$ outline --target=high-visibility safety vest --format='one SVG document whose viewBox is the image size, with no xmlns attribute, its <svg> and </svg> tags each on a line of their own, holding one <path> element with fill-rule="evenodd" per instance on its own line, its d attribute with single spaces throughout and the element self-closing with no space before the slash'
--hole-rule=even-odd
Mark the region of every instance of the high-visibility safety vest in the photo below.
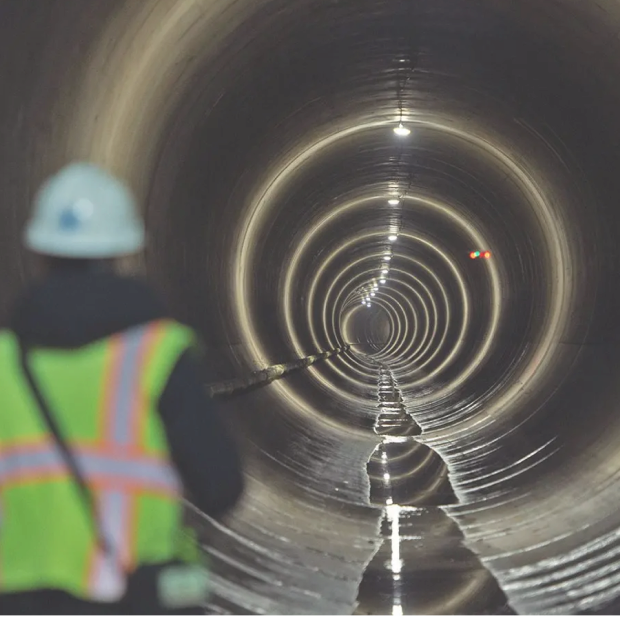
<svg viewBox="0 0 620 620">
<path fill-rule="evenodd" d="M 0 593 L 46 588 L 59 589 L 92 601 L 118 601 L 126 591 L 126 574 L 140 564 L 158 563 L 178 558 L 182 535 L 181 483 L 171 463 L 165 432 L 155 407 L 180 354 L 196 342 L 192 330 L 172 321 L 164 320 L 141 325 L 76 349 L 31 349 L 29 357 L 34 376 L 95 497 L 99 525 L 114 554 L 105 553 L 96 541 L 93 519 L 39 410 L 21 369 L 18 344 L 13 332 L 0 331 Z"/>
</svg>

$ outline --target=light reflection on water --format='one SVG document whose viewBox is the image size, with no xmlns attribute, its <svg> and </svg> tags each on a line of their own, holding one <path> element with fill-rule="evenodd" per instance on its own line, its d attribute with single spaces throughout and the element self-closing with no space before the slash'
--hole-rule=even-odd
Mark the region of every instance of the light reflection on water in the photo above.
<svg viewBox="0 0 620 620">
<path fill-rule="evenodd" d="M 449 480 L 447 468 L 440 456 L 415 438 L 422 431 L 405 406 L 397 381 L 387 367 L 380 370 L 378 390 L 378 413 L 374 429 L 380 440 L 367 466 L 370 483 L 370 504 L 383 508 L 382 545 L 367 569 L 360 586 L 358 614 L 391 614 L 395 616 L 411 615 L 477 613 L 511 613 L 502 609 L 506 599 L 488 572 L 473 553 L 462 544 L 463 537 L 455 522 L 439 507 L 457 502 Z"/>
</svg>

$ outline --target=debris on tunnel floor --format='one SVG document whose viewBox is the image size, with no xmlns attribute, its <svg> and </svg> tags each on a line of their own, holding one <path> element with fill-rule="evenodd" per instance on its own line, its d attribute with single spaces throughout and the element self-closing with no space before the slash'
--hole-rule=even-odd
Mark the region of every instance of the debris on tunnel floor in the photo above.
<svg viewBox="0 0 620 620">
<path fill-rule="evenodd" d="M 439 508 L 457 501 L 451 487 L 446 466 L 435 452 L 414 439 L 421 431 L 414 418 L 407 410 L 395 377 L 387 366 L 382 366 L 379 373 L 378 388 L 379 409 L 375 430 L 382 440 L 370 458 L 367 469 L 370 482 L 370 504 L 383 507 L 380 548 L 366 569 L 359 591 L 357 615 L 510 615 L 514 613 L 507 605 L 506 598 L 493 577 L 474 554 L 463 543 L 463 536 L 456 523 Z"/>
</svg>

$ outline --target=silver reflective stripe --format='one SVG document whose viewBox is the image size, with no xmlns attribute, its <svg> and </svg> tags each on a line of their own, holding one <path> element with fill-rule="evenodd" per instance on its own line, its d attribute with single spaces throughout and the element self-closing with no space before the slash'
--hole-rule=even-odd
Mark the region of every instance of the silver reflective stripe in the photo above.
<svg viewBox="0 0 620 620">
<path fill-rule="evenodd" d="M 119 600 L 123 595 L 126 589 L 126 577 L 118 558 L 123 560 L 130 544 L 128 537 L 131 525 L 130 503 L 131 495 L 118 491 L 107 491 L 100 494 L 98 502 L 98 513 L 105 538 L 112 548 L 114 554 L 108 555 L 98 548 L 92 567 L 89 579 L 90 592 L 93 597 L 101 601 L 112 601 Z"/>
<path fill-rule="evenodd" d="M 31 474 L 35 474 L 49 470 L 56 470 L 63 466 L 64 462 L 58 450 L 55 446 L 43 446 L 39 448 L 23 449 L 18 452 L 12 453 L 0 453 L 0 483 L 8 483 L 11 478 L 20 477 Z"/>
<path fill-rule="evenodd" d="M 120 359 L 115 371 L 119 373 L 115 380 L 116 392 L 110 402 L 110 410 L 104 412 L 110 423 L 107 427 L 111 436 L 106 437 L 113 458 L 106 455 L 79 453 L 80 463 L 87 476 L 94 478 L 100 475 L 107 478 L 135 483 L 142 488 L 154 487 L 166 489 L 177 496 L 182 488 L 175 472 L 166 462 L 159 462 L 146 458 L 131 458 L 126 455 L 127 449 L 135 443 L 133 432 L 137 422 L 136 417 L 142 415 L 141 407 L 147 405 L 142 400 L 142 356 L 143 348 L 153 326 L 143 326 L 125 332 L 121 339 Z M 102 550 L 96 550 L 96 557 L 90 576 L 90 595 L 100 600 L 118 600 L 122 595 L 127 584 L 123 566 L 131 566 L 134 541 L 130 539 L 134 525 L 131 521 L 135 494 L 125 489 L 121 483 L 117 489 L 98 494 L 99 516 L 105 537 L 112 547 L 112 553 L 105 555 Z"/>
<path fill-rule="evenodd" d="M 124 482 L 131 483 L 146 489 L 153 488 L 165 490 L 173 494 L 179 493 L 181 487 L 179 479 L 175 471 L 168 463 L 139 457 L 113 457 L 101 454 L 88 453 L 76 448 L 75 453 L 77 462 L 85 476 L 95 482 L 103 479 L 122 484 Z M 0 484 L 9 484 L 12 479 L 17 480 L 27 476 L 33 476 L 66 471 L 64 459 L 55 446 L 45 445 L 13 453 L 0 453 Z"/>
<path fill-rule="evenodd" d="M 93 599 L 102 601 L 117 600 L 123 595 L 126 586 L 125 567 L 132 565 L 135 541 L 133 537 L 135 502 L 140 491 L 162 493 L 176 497 L 180 495 L 182 486 L 174 468 L 166 461 L 135 452 L 142 450 L 141 437 L 134 437 L 135 432 L 142 432 L 139 428 L 140 419 L 150 405 L 144 398 L 142 381 L 143 375 L 143 350 L 156 326 L 146 325 L 124 332 L 112 345 L 118 355 L 110 369 L 116 376 L 111 377 L 109 399 L 103 412 L 106 431 L 101 446 L 72 445 L 78 465 L 90 486 L 102 483 L 104 490 L 97 490 L 98 519 L 105 538 L 113 549 L 109 556 L 95 545 L 88 575 L 89 590 Z M 37 445 L 12 446 L 10 450 L 0 451 L 0 485 L 17 484 L 25 478 L 45 480 L 47 476 L 70 476 L 64 459 L 54 442 L 49 440 Z"/>
<path fill-rule="evenodd" d="M 131 442 L 132 416 L 136 402 L 136 395 L 140 387 L 140 373 L 142 369 L 139 363 L 139 355 L 143 341 L 149 331 L 144 327 L 140 327 L 127 331 L 122 338 L 122 358 L 118 369 L 119 374 L 116 395 L 111 404 L 113 409 L 106 414 L 113 416 L 112 431 L 113 435 L 110 439 L 117 447 L 126 446 Z"/>
<path fill-rule="evenodd" d="M 147 487 L 162 487 L 174 491 L 180 491 L 180 482 L 174 470 L 166 462 L 149 461 L 137 458 L 118 457 L 110 457 L 98 455 L 86 455 L 80 454 L 77 459 L 88 476 L 97 477 L 124 478 L 133 483 Z"/>
</svg>

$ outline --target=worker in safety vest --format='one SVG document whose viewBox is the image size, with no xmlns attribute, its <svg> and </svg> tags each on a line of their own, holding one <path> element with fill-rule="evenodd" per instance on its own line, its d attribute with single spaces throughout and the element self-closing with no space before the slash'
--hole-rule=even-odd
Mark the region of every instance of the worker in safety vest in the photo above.
<svg viewBox="0 0 620 620">
<path fill-rule="evenodd" d="M 198 569 L 197 547 L 187 538 L 182 525 L 183 490 L 200 511 L 218 518 L 238 502 L 243 484 L 237 452 L 203 387 L 194 331 L 171 319 L 161 301 L 143 281 L 114 274 L 114 258 L 140 251 L 144 245 L 144 229 L 131 193 L 121 182 L 92 164 L 72 164 L 47 181 L 38 193 L 33 214 L 25 229 L 25 245 L 41 256 L 46 275 L 31 286 L 15 306 L 8 329 L 0 331 L 0 614 L 197 613 L 205 596 L 204 572 Z M 60 444 L 63 439 L 85 485 L 83 490 Z M 54 419 L 61 439 L 56 438 L 42 409 Z"/>
</svg>

